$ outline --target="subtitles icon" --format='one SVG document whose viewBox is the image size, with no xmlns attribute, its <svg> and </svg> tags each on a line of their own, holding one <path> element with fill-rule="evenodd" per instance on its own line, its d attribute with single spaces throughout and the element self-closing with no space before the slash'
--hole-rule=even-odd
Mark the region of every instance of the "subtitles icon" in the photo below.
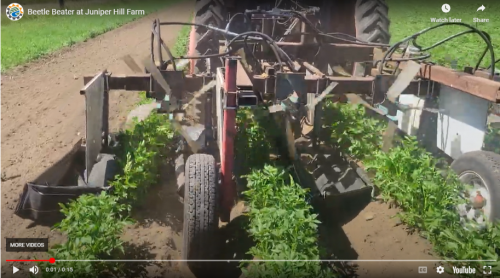
<svg viewBox="0 0 500 278">
<path fill-rule="evenodd" d="M 418 273 L 421 274 L 426 274 L 427 272 L 427 267 L 425 266 L 419 266 L 418 269 Z"/>
</svg>

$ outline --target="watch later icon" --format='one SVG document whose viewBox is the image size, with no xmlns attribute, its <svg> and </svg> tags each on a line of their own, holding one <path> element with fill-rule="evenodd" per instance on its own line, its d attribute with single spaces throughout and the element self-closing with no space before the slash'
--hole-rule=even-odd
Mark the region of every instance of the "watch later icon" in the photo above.
<svg viewBox="0 0 500 278">
<path fill-rule="evenodd" d="M 477 10 L 478 11 L 484 11 L 485 10 L 485 6 L 484 5 L 480 6 Z"/>
<path fill-rule="evenodd" d="M 442 10 L 445 14 L 446 13 L 450 12 L 451 8 L 449 4 L 443 4 L 442 6 Z"/>
<path fill-rule="evenodd" d="M 488 275 L 492 274 L 492 266 L 483 266 L 483 274 Z"/>
</svg>

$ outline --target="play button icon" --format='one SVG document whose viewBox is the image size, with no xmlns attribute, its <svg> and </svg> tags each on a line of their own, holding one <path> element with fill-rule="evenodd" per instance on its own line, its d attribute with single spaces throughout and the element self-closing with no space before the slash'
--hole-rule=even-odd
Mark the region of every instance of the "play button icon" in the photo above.
<svg viewBox="0 0 500 278">
<path fill-rule="evenodd" d="M 19 269 L 17 267 L 13 266 L 13 273 L 15 273 L 19 271 Z"/>
</svg>

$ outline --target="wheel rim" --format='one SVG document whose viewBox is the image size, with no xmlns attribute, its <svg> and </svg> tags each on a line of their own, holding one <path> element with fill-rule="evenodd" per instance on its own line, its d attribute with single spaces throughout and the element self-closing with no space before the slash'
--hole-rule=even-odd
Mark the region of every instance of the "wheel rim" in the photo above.
<svg viewBox="0 0 500 278">
<path fill-rule="evenodd" d="M 491 199 L 487 184 L 478 174 L 472 171 L 467 171 L 460 174 L 459 177 L 460 181 L 468 186 L 466 191 L 462 196 L 469 202 L 459 205 L 458 208 L 460 215 L 464 219 L 472 220 L 483 226 L 491 219 Z"/>
</svg>

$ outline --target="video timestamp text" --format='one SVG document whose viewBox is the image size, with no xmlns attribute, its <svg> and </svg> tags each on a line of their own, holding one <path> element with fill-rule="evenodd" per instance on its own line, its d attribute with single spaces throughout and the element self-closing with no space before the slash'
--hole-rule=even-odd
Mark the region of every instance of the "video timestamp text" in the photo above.
<svg viewBox="0 0 500 278">
<path fill-rule="evenodd" d="M 47 267 L 45 271 L 48 272 L 54 273 L 63 272 L 73 272 L 73 268 L 71 267 Z"/>
</svg>

